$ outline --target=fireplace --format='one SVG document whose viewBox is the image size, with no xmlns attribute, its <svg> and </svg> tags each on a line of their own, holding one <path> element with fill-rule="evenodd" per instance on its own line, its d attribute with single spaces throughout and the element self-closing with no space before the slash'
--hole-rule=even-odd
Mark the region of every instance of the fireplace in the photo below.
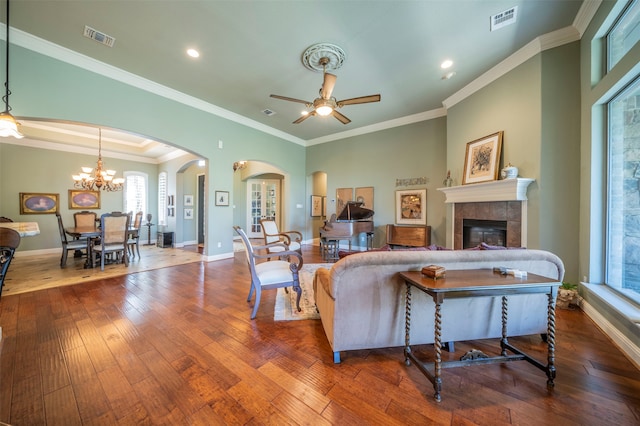
<svg viewBox="0 0 640 426">
<path fill-rule="evenodd" d="M 463 219 L 463 248 L 472 248 L 484 243 L 495 246 L 501 246 L 506 247 L 507 237 L 507 221 L 482 220 L 472 219 Z"/>
<path fill-rule="evenodd" d="M 453 240 L 455 249 L 474 247 L 483 242 L 487 244 L 509 247 L 522 247 L 522 201 L 495 201 L 490 202 L 456 203 L 454 215 L 454 231 Z M 464 242 L 465 222 L 468 228 L 472 225 L 476 228 L 487 228 L 483 231 L 477 231 L 473 242 Z M 486 236 L 489 240 L 478 241 L 478 234 Z"/>
<path fill-rule="evenodd" d="M 482 242 L 479 238 L 489 245 L 503 245 L 507 247 L 522 247 L 527 245 L 527 189 L 534 179 L 518 178 L 509 179 L 451 187 L 439 188 L 446 196 L 446 203 L 452 204 L 452 220 L 447 238 L 452 244 L 454 249 L 461 249 L 468 246 L 473 247 Z M 482 236 L 474 235 L 472 242 L 463 243 L 465 220 L 468 224 L 473 223 L 494 222 L 488 226 L 492 231 L 480 231 Z M 497 243 L 504 240 L 503 244 Z"/>
</svg>

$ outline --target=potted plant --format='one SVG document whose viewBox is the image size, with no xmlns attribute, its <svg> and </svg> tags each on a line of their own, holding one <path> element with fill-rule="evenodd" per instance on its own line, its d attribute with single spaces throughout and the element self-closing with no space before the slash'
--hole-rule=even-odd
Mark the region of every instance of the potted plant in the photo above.
<svg viewBox="0 0 640 426">
<path fill-rule="evenodd" d="M 556 303 L 556 307 L 563 309 L 568 309 L 570 305 L 575 304 L 574 302 L 578 296 L 578 285 L 566 282 L 563 282 L 561 286 L 558 289 L 558 293 Z"/>
</svg>

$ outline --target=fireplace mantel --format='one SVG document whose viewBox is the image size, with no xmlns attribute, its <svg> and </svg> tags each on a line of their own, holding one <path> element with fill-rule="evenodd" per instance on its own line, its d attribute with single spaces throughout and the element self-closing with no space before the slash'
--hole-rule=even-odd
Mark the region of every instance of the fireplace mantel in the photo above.
<svg viewBox="0 0 640 426">
<path fill-rule="evenodd" d="M 495 181 L 450 187 L 437 188 L 438 190 L 444 192 L 446 196 L 445 203 L 491 202 L 494 201 L 527 201 L 527 187 L 536 179 L 524 178 L 515 178 Z"/>
</svg>

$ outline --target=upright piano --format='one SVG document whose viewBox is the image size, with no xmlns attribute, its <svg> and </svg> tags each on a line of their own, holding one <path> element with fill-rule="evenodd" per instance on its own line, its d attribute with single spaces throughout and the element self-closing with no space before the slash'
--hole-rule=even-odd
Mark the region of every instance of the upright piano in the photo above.
<svg viewBox="0 0 640 426">
<path fill-rule="evenodd" d="M 367 249 L 371 248 L 372 239 L 374 231 L 374 226 L 373 219 L 374 211 L 366 208 L 362 207 L 362 202 L 349 201 L 339 215 L 334 215 L 319 229 L 321 242 L 326 260 L 337 259 L 337 251 L 340 240 L 348 240 L 351 249 L 351 239 L 362 233 L 367 233 Z"/>
</svg>

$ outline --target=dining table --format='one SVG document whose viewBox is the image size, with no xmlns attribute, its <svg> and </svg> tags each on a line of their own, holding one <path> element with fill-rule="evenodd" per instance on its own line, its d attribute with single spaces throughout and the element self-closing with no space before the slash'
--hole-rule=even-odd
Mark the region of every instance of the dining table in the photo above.
<svg viewBox="0 0 640 426">
<path fill-rule="evenodd" d="M 21 237 L 40 235 L 40 231 L 39 226 L 37 222 L 0 222 L 0 227 L 4 227 L 7 228 L 12 229 L 18 232 Z"/>
<path fill-rule="evenodd" d="M 83 227 L 71 227 L 65 228 L 65 232 L 70 236 L 76 238 L 85 238 L 87 241 L 87 259 L 85 263 L 84 268 L 93 268 L 92 255 L 93 249 L 92 251 L 93 244 L 96 239 L 101 236 L 101 229 L 97 226 L 93 227 L 89 226 Z M 133 227 L 129 227 L 128 231 L 128 235 L 135 236 L 138 234 L 139 230 Z"/>
<path fill-rule="evenodd" d="M 92 255 L 92 248 L 94 240 L 101 235 L 101 231 L 99 227 L 95 226 L 85 226 L 83 227 L 73 227 L 65 228 L 65 232 L 70 236 L 74 238 L 82 239 L 86 239 L 87 245 L 86 251 L 87 257 L 85 263 L 84 268 L 93 268 Z"/>
</svg>

